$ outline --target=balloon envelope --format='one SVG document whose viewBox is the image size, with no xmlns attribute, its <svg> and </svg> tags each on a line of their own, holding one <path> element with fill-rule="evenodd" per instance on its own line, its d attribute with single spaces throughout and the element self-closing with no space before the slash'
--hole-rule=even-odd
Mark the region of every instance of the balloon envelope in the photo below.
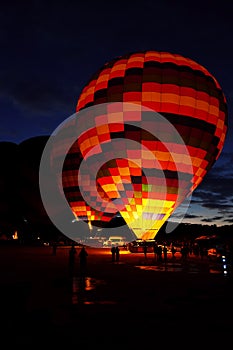
<svg viewBox="0 0 233 350">
<path fill-rule="evenodd" d="M 139 239 L 154 238 L 159 229 L 175 210 L 197 187 L 218 158 L 223 148 L 227 130 L 227 106 L 225 97 L 219 84 L 213 75 L 205 68 L 196 62 L 180 55 L 164 52 L 147 51 L 133 53 L 117 58 L 105 64 L 89 81 L 83 89 L 78 100 L 76 111 L 79 113 L 94 107 L 103 105 L 105 109 L 95 115 L 95 125 L 90 127 L 87 116 L 79 119 L 86 129 L 69 150 L 63 167 L 63 190 L 70 205 L 77 218 L 89 220 L 110 220 L 118 210 Z M 85 158 L 86 165 L 85 179 L 89 186 L 86 200 L 83 196 L 78 179 L 80 165 Z M 95 179 L 91 179 L 91 173 L 99 164 L 100 168 Z M 106 203 L 113 203 L 112 211 L 106 210 Z M 97 160 L 95 155 L 100 155 L 104 161 Z M 87 197 L 94 205 L 87 205 Z M 120 139 L 120 143 L 114 142 Z"/>
</svg>

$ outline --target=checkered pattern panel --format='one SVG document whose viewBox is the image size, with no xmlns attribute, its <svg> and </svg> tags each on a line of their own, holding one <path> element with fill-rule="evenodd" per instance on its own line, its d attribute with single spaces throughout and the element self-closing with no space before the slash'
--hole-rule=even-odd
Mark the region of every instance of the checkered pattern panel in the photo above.
<svg viewBox="0 0 233 350">
<path fill-rule="evenodd" d="M 192 162 L 192 170 L 188 166 L 180 144 L 175 144 L 163 123 L 151 115 L 151 124 L 156 125 L 157 133 L 172 144 L 172 153 L 167 149 L 166 145 L 149 132 L 150 128 L 144 128 L 141 114 L 126 110 L 114 115 L 114 123 L 109 109 L 105 115 L 101 115 L 101 124 L 96 115 L 96 127 L 86 130 L 70 149 L 65 161 L 63 173 L 63 181 L 64 191 L 73 210 L 78 217 L 84 216 L 90 219 L 110 220 L 113 214 L 105 212 L 106 202 L 112 201 L 120 211 L 123 217 L 128 224 L 132 223 L 134 231 L 145 238 L 149 238 L 155 234 L 172 213 L 177 205 L 195 189 L 218 158 L 223 148 L 227 129 L 227 106 L 225 97 L 217 80 L 201 65 L 187 58 L 174 54 L 152 51 L 146 51 L 126 55 L 113 60 L 106 64 L 93 76 L 83 89 L 77 103 L 77 112 L 98 104 L 113 102 L 131 102 L 147 107 L 161 114 L 174 126 L 186 145 Z M 80 152 L 79 156 L 82 160 L 94 146 L 96 153 L 102 154 L 106 162 L 100 169 L 95 183 L 91 183 L 87 173 L 86 181 L 90 181 L 87 196 L 92 203 L 96 200 L 95 209 L 89 207 L 81 197 L 77 181 L 78 162 L 74 163 L 75 153 Z M 134 140 L 142 146 L 138 149 L 128 148 L 126 143 L 122 140 Z M 122 139 L 121 146 L 108 147 L 114 139 Z M 180 182 L 177 178 L 177 167 L 185 175 Z M 96 196 L 96 183 L 100 197 L 104 199 L 101 203 Z M 119 154 L 120 150 L 123 154 L 122 158 L 115 157 L 114 153 Z M 138 122 L 138 126 L 131 126 L 129 121 Z M 156 176 L 150 174 L 150 169 L 156 172 Z M 147 169 L 147 176 L 143 173 L 143 169 Z M 148 111 L 148 126 L 150 122 L 150 116 Z M 164 188 L 164 176 L 166 180 L 166 188 Z M 178 190 L 182 195 L 178 198 Z M 146 226 L 148 231 L 143 233 Z"/>
</svg>

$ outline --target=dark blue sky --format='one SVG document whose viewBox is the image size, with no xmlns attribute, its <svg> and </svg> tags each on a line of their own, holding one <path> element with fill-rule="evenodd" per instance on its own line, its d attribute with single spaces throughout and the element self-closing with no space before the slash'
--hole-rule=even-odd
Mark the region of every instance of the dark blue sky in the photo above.
<svg viewBox="0 0 233 350">
<path fill-rule="evenodd" d="M 232 45 L 233 29 L 232 15 L 233 11 L 233 3 L 229 1 L 216 2 L 210 1 L 164 1 L 146 0 L 141 2 L 120 0 L 116 2 L 96 1 L 35 1 L 15 1 L 1 2 L 0 21 L 0 43 L 1 47 L 0 64 L 0 100 L 1 110 L 0 141 L 10 141 L 18 143 L 30 137 L 51 134 L 60 123 L 75 112 L 76 103 L 82 88 L 95 71 L 112 58 L 134 51 L 145 50 L 167 51 L 180 54 L 190 58 L 205 66 L 218 80 L 227 98 L 229 113 L 229 127 L 226 142 L 221 156 L 203 182 L 193 195 L 192 204 L 188 212 L 187 221 L 205 223 L 228 224 L 233 222 L 233 153 L 232 149 L 233 129 L 233 49 Z"/>
</svg>

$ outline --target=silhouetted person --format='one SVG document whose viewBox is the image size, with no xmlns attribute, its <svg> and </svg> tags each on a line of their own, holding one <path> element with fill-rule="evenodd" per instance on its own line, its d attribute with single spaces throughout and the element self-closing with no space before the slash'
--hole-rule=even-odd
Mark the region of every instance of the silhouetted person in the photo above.
<svg viewBox="0 0 233 350">
<path fill-rule="evenodd" d="M 163 253 L 164 261 L 166 264 L 167 260 L 167 248 L 165 244 L 163 247 Z"/>
<path fill-rule="evenodd" d="M 181 256 L 183 261 L 187 261 L 188 253 L 188 248 L 186 244 L 184 244 L 181 248 Z"/>
<path fill-rule="evenodd" d="M 156 242 L 154 242 L 153 247 L 154 256 L 156 263 L 158 260 L 158 246 Z"/>
<path fill-rule="evenodd" d="M 81 276 L 85 276 L 86 272 L 87 264 L 87 258 L 88 254 L 84 246 L 81 249 L 80 253 L 79 254 L 80 270 L 80 272 Z"/>
<path fill-rule="evenodd" d="M 117 245 L 115 248 L 115 252 L 116 262 L 118 262 L 119 261 L 120 251 L 119 247 Z"/>
<path fill-rule="evenodd" d="M 161 262 L 162 262 L 162 246 L 160 245 L 158 245 L 157 250 L 158 261 Z"/>
<path fill-rule="evenodd" d="M 75 248 L 74 243 L 73 243 L 69 251 L 69 268 L 71 273 L 73 273 L 75 262 L 75 256 L 77 252 Z"/>
<path fill-rule="evenodd" d="M 200 245 L 200 250 L 199 250 L 201 259 L 202 261 L 205 255 L 205 248 L 201 246 Z"/>
<path fill-rule="evenodd" d="M 176 248 L 172 245 L 171 251 L 172 255 L 172 259 L 175 259 Z"/>
<path fill-rule="evenodd" d="M 199 247 L 197 244 L 193 246 L 193 254 L 197 257 L 199 257 L 200 251 Z"/>
<path fill-rule="evenodd" d="M 112 246 L 111 250 L 112 258 L 112 262 L 115 262 L 116 254 L 116 247 L 114 246 Z"/>
<path fill-rule="evenodd" d="M 147 258 L 147 245 L 145 241 L 143 245 L 143 250 L 145 258 L 146 260 Z"/>
</svg>

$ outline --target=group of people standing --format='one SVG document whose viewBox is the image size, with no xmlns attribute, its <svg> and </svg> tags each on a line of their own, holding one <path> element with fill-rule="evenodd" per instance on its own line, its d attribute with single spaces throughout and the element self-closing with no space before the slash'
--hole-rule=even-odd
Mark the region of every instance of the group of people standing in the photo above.
<svg viewBox="0 0 233 350">
<path fill-rule="evenodd" d="M 87 260 L 88 254 L 84 246 L 83 245 L 79 253 L 79 257 L 80 273 L 81 276 L 85 276 L 86 272 L 87 264 Z M 71 273 L 73 273 L 75 265 L 75 257 L 77 253 L 76 249 L 74 244 L 73 243 L 69 251 L 69 268 Z"/>
<path fill-rule="evenodd" d="M 114 261 L 118 262 L 119 260 L 120 254 L 120 250 L 118 246 L 116 245 L 117 246 L 112 246 L 111 250 L 112 256 L 112 262 L 116 262 Z"/>
<path fill-rule="evenodd" d="M 168 254 L 167 256 L 168 250 L 168 249 L 166 245 L 159 245 L 155 242 L 153 246 L 153 250 L 155 259 L 157 262 L 162 262 L 163 260 L 166 264 L 168 256 Z M 146 260 L 147 256 L 148 248 L 146 243 L 144 243 L 143 248 L 143 250 L 145 258 Z M 174 258 L 176 251 L 175 247 L 174 249 L 171 250 L 172 254 L 172 258 Z"/>
</svg>

